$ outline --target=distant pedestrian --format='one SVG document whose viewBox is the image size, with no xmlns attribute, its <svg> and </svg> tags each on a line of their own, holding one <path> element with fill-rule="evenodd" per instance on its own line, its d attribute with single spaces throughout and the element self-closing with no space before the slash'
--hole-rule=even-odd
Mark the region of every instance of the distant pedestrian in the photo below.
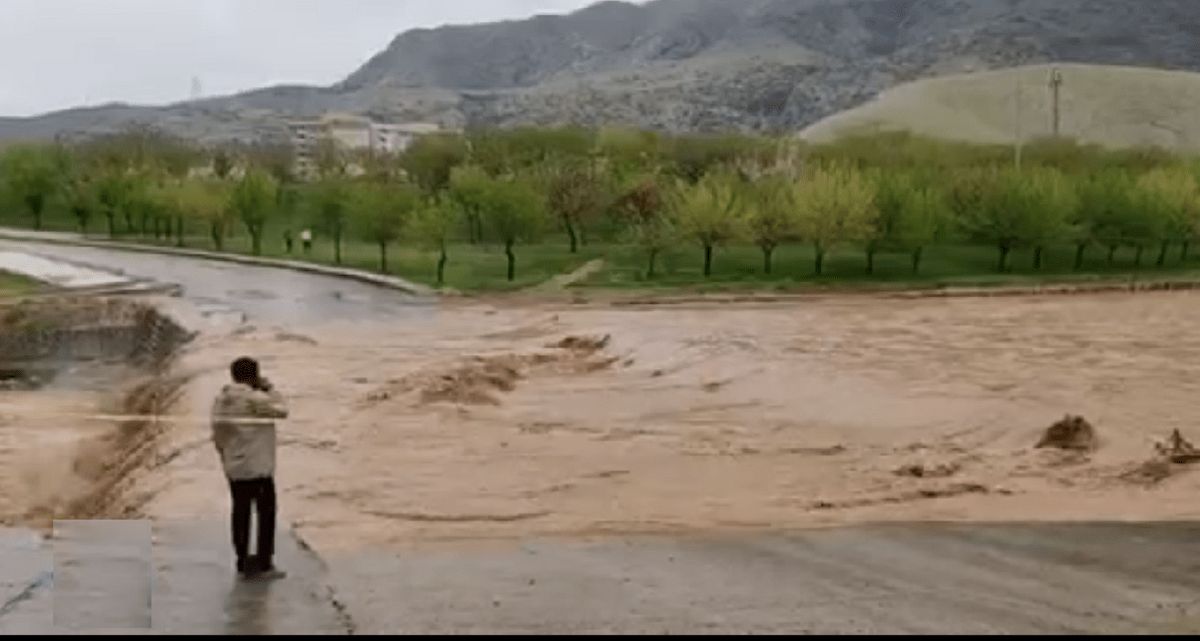
<svg viewBox="0 0 1200 641">
<path fill-rule="evenodd" d="M 303 250 L 306 255 L 310 254 L 312 246 L 312 233 L 310 229 L 306 229 L 301 232 L 301 238 Z"/>
<path fill-rule="evenodd" d="M 293 238 L 292 231 L 289 229 L 285 230 L 283 235 L 286 251 L 290 255 L 293 251 Z"/>
<path fill-rule="evenodd" d="M 273 565 L 276 517 L 276 493 L 273 479 L 276 460 L 276 430 L 274 420 L 286 418 L 288 413 L 285 401 L 268 380 L 260 375 L 258 363 L 254 359 L 243 357 L 233 362 L 230 368 L 233 382 L 224 386 L 213 403 L 211 421 L 212 438 L 219 454 L 232 496 L 232 538 L 237 560 L 237 571 L 241 577 L 249 579 L 274 579 L 286 576 Z M 252 506 L 257 514 L 257 543 L 254 556 L 249 551 Z"/>
</svg>

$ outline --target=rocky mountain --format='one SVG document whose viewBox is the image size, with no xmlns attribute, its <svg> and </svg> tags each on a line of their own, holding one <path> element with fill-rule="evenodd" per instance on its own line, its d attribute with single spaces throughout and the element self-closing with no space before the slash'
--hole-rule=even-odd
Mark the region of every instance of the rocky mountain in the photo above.
<svg viewBox="0 0 1200 641">
<path fill-rule="evenodd" d="M 617 123 L 675 131 L 795 131 L 836 112 L 860 105 L 891 86 L 921 78 L 1047 62 L 1070 62 L 1200 70 L 1200 7 L 1195 0 L 655 0 L 640 5 L 608 0 L 567 15 L 541 15 L 525 20 L 407 31 L 343 81 L 329 87 L 272 87 L 238 95 L 159 107 L 117 105 L 64 111 L 29 119 L 0 119 L 0 139 L 31 138 L 110 129 L 130 120 L 151 123 L 183 135 L 208 141 L 256 137 L 277 132 L 282 118 L 310 117 L 331 109 L 366 114 L 384 122 L 435 121 L 449 126 L 578 123 Z"/>
</svg>

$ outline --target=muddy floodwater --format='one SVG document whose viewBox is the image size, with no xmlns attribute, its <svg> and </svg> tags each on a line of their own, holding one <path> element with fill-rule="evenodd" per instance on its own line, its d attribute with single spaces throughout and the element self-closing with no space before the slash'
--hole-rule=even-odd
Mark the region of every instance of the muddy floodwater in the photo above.
<svg viewBox="0 0 1200 641">
<path fill-rule="evenodd" d="M 1143 468 L 1173 428 L 1199 439 L 1196 366 L 1200 336 L 1192 320 L 1200 311 L 1200 298 L 1183 292 L 1016 299 L 818 300 L 755 306 L 699 305 L 639 309 L 593 306 L 445 304 L 427 323 L 249 327 L 197 341 L 178 366 L 195 373 L 163 449 L 169 462 L 138 478 L 135 487 L 154 496 L 142 508 L 156 518 L 207 517 L 225 512 L 227 496 L 207 435 L 206 412 L 231 357 L 253 354 L 292 403 L 292 417 L 282 424 L 278 479 L 283 515 L 322 554 L 366 548 L 393 549 L 538 536 L 584 538 L 610 534 L 735 532 L 885 520 L 1179 520 L 1197 517 L 1200 479 L 1187 465 L 1165 466 L 1149 476 Z M 1068 414 L 1086 416 L 1099 438 L 1095 451 L 1036 449 L 1046 427 Z"/>
</svg>

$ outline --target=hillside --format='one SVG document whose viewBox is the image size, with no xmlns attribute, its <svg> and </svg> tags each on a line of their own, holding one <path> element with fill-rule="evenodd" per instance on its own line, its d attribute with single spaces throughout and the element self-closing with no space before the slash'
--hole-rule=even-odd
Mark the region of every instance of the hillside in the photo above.
<svg viewBox="0 0 1200 641">
<path fill-rule="evenodd" d="M 305 117 L 331 108 L 369 114 L 382 121 L 433 120 L 452 126 L 614 122 L 670 130 L 799 130 L 832 114 L 866 103 L 889 87 L 923 78 L 1049 62 L 1068 62 L 1200 71 L 1200 16 L 1194 0 L 748 0 L 657 0 L 643 4 L 606 1 L 567 15 L 533 17 L 526 20 L 406 31 L 359 69 L 331 87 L 273 87 L 235 96 L 161 107 L 114 106 L 62 112 L 30 119 L 0 119 L 0 139 L 109 128 L 131 119 L 154 123 L 185 135 L 210 140 L 261 135 L 272 130 L 280 117 Z"/>
<path fill-rule="evenodd" d="M 801 137 L 818 143 L 849 134 L 896 131 L 981 143 L 1013 143 L 1019 131 L 1024 140 L 1052 135 L 1052 96 L 1048 83 L 1052 67 L 1061 72 L 1060 99 L 1060 135 L 1115 148 L 1151 145 L 1192 152 L 1200 151 L 1200 73 L 1124 67 L 1069 64 L 1024 66 L 1020 68 L 950 76 L 917 81 L 889 89 L 869 103 L 823 119 L 801 132 Z M 1016 106 L 1019 82 L 1021 105 Z"/>
</svg>

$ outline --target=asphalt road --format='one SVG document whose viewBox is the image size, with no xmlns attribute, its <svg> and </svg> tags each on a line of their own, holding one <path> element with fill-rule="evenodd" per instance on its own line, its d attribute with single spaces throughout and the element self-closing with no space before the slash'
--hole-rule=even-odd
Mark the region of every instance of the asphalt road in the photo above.
<svg viewBox="0 0 1200 641">
<path fill-rule="evenodd" d="M 351 319 L 374 320 L 382 318 L 410 320 L 430 318 L 436 307 L 436 302 L 354 281 L 285 269 L 206 260 L 188 257 L 20 241 L 0 240 L 0 251 L 22 251 L 45 257 L 74 263 L 135 278 L 145 278 L 182 286 L 184 298 L 201 313 L 220 314 L 241 314 L 247 322 L 287 325 L 299 325 Z"/>
<path fill-rule="evenodd" d="M 225 525 L 155 526 L 161 530 L 154 552 L 150 625 L 129 632 L 259 634 L 301 631 L 324 634 L 365 633 L 901 633 L 1096 634 L 1200 632 L 1200 528 L 1194 524 L 951 525 L 923 524 L 862 527 L 705 540 L 618 540 L 595 544 L 529 542 L 510 552 L 383 554 L 317 559 L 281 533 L 281 563 L 291 576 L 275 584 L 256 586 L 233 581 Z M 251 320 L 289 324 L 352 317 L 416 318 L 429 312 L 428 304 L 363 285 L 280 270 L 93 249 L 45 246 L 38 252 L 180 283 L 189 301 L 246 314 Z M 63 554 L 21 532 L 0 532 L 0 633 L 57 631 L 50 618 L 56 590 L 73 590 L 76 628 L 114 624 L 86 616 L 104 613 L 138 625 L 145 623 L 145 564 L 135 561 L 139 548 L 111 543 L 77 547 L 73 589 L 50 570 Z"/>
</svg>

